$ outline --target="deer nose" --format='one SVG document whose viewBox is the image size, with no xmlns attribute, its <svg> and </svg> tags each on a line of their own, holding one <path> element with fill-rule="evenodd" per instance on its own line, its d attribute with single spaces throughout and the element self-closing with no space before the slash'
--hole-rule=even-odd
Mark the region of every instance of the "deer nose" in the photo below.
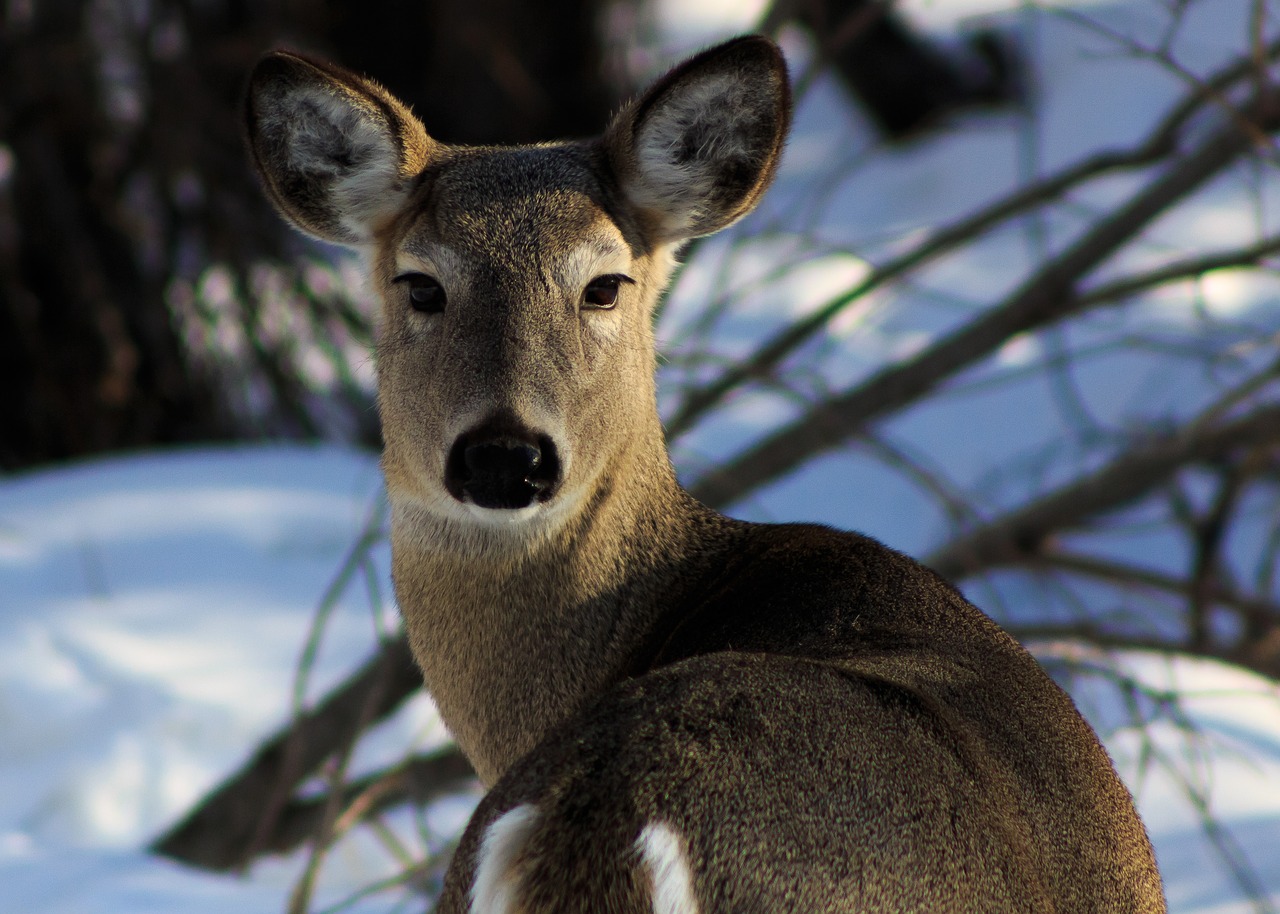
<svg viewBox="0 0 1280 914">
<path fill-rule="evenodd" d="M 551 498 L 559 477 L 559 464 L 554 443 L 547 436 L 487 424 L 460 436 L 453 444 L 446 465 L 446 488 L 456 499 L 488 509 L 519 509 Z"/>
</svg>

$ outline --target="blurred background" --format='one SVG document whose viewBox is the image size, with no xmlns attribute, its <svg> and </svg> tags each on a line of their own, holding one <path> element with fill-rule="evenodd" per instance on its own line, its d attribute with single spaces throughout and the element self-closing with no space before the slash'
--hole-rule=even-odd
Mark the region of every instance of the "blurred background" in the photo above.
<svg viewBox="0 0 1280 914">
<path fill-rule="evenodd" d="M 263 199 L 244 153 L 239 105 L 248 70 L 265 50 L 282 45 L 334 60 L 381 81 L 447 143 L 525 142 L 595 134 L 622 101 L 692 50 L 748 30 L 772 34 L 788 54 L 798 103 L 795 129 L 776 186 L 758 210 L 728 232 L 689 245 L 659 319 L 661 404 L 680 477 L 708 504 L 754 520 L 812 520 L 864 531 L 935 566 L 1037 653 L 1103 735 L 1152 829 L 1175 911 L 1270 911 L 1280 901 L 1280 290 L 1279 7 L 1274 0 L 547 0 L 536 5 L 505 0 L 6 0 L 0 8 L 0 797 L 0 911 L 415 910 L 427 906 L 477 787 L 441 729 L 402 645 L 388 579 L 373 392 L 375 313 L 354 258 L 291 233 Z"/>
<path fill-rule="evenodd" d="M 654 9 L 645 3 L 555 0 L 535 6 L 503 0 L 399 2 L 220 2 L 17 0 L 6 5 L 1 42 L 3 73 L 0 239 L 3 255 L 0 361 L 11 396 L 0 407 L 0 467 L 11 470 L 47 461 L 163 443 L 291 436 L 377 441 L 363 361 L 369 342 L 369 313 L 326 257 L 291 235 L 264 203 L 243 152 L 239 104 L 247 72 L 265 49 L 280 46 L 306 50 L 371 74 L 408 103 L 440 139 L 461 143 L 527 142 L 596 133 L 620 101 L 667 62 Z M 868 96 L 893 134 L 903 134 L 967 102 L 1010 100 L 1015 85 L 1000 48 L 949 57 L 861 0 L 768 10 L 773 27 L 802 22 L 832 37 L 832 56 L 847 55 L 846 82 Z M 856 50 L 861 42 L 888 64 L 879 68 Z"/>
</svg>

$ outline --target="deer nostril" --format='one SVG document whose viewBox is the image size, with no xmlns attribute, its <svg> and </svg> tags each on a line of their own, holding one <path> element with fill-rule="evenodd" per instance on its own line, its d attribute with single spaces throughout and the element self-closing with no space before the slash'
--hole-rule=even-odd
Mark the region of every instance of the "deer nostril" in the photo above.
<svg viewBox="0 0 1280 914">
<path fill-rule="evenodd" d="M 490 509 L 517 509 L 527 507 L 535 501 L 547 501 L 553 494 L 560 472 L 554 444 L 547 436 L 537 436 L 524 432 L 516 433 L 483 426 L 460 437 L 453 445 L 446 464 L 446 487 L 456 499 Z"/>
</svg>

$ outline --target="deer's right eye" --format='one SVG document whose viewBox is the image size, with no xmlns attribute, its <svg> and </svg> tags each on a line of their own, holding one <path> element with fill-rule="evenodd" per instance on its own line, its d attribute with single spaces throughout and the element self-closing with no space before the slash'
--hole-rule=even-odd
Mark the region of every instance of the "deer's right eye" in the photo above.
<svg viewBox="0 0 1280 914">
<path fill-rule="evenodd" d="M 411 307 L 419 313 L 439 313 L 444 311 L 446 302 L 445 290 L 438 280 L 426 274 L 416 272 L 404 274 L 395 278 L 392 282 L 406 287 L 408 300 Z"/>
</svg>

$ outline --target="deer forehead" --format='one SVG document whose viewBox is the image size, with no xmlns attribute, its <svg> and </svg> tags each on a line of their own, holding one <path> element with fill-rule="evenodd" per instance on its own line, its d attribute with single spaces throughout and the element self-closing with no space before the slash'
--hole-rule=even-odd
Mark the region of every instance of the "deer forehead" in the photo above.
<svg viewBox="0 0 1280 914">
<path fill-rule="evenodd" d="M 604 272 L 626 272 L 635 249 L 612 192 L 595 166 L 590 147 L 568 145 L 459 151 L 427 173 L 395 243 L 395 269 L 432 271 L 440 280 L 468 281 L 477 274 L 573 288 Z"/>
</svg>

